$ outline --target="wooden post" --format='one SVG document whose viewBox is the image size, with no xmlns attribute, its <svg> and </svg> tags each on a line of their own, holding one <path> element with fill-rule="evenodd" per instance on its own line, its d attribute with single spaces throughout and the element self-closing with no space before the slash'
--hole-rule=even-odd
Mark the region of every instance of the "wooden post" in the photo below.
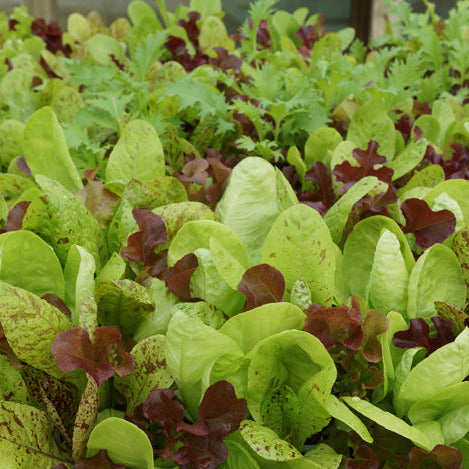
<svg viewBox="0 0 469 469">
<path fill-rule="evenodd" d="M 35 18 L 43 18 L 48 21 L 52 19 L 58 20 L 58 11 L 57 0 L 26 0 L 26 5 L 28 9 L 29 14 Z"/>
</svg>

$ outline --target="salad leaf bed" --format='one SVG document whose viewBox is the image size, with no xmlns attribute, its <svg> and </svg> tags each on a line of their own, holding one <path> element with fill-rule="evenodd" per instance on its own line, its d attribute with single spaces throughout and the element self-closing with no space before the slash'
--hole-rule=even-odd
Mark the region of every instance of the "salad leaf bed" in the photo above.
<svg viewBox="0 0 469 469">
<path fill-rule="evenodd" d="M 387 34 L 365 46 L 350 28 L 328 34 L 320 14 L 310 16 L 306 8 L 290 13 L 276 9 L 275 0 L 259 0 L 251 5 L 248 19 L 234 36 L 227 34 L 220 2 L 195 0 L 171 13 L 157 0 L 158 14 L 142 0 L 130 3 L 127 16 L 105 26 L 98 13 L 70 15 L 66 29 L 29 16 L 24 7 L 0 16 L 0 466 L 7 468 L 91 469 L 96 468 L 271 469 L 469 468 L 469 2 L 460 0 L 446 19 L 438 17 L 430 1 L 425 13 L 413 13 L 408 3 L 388 0 L 397 23 L 388 25 Z"/>
</svg>

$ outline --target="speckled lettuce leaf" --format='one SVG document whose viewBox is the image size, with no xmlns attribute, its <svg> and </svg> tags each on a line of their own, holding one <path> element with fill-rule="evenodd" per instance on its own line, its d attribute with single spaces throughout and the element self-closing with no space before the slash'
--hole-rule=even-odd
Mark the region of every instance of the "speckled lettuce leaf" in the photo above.
<svg viewBox="0 0 469 469">
<path fill-rule="evenodd" d="M 455 385 L 463 381 L 469 374 L 469 328 L 466 328 L 454 341 L 441 347 L 416 365 L 407 375 L 403 381 L 396 396 L 395 402 L 395 406 L 406 413 L 414 403 L 420 400 L 432 398 L 432 396 L 450 386 Z"/>
<path fill-rule="evenodd" d="M 377 244 L 384 230 L 388 230 L 398 238 L 400 249 L 409 274 L 415 263 L 413 256 L 406 238 L 402 231 L 394 220 L 380 215 L 376 215 L 360 221 L 355 227 L 353 231 L 348 237 L 344 245 L 343 258 L 344 274 L 352 295 L 358 295 L 364 298 L 367 296 L 369 287 L 371 273 Z M 387 278 L 383 277 L 382 281 L 385 282 Z"/>
<path fill-rule="evenodd" d="M 95 259 L 98 271 L 107 252 L 103 231 L 98 222 L 78 198 L 56 181 L 44 176 L 37 176 L 36 181 L 42 189 L 42 194 L 40 198 L 35 199 L 29 207 L 23 220 L 23 228 L 36 232 L 53 247 L 62 263 L 66 263 L 68 252 L 73 245 L 80 245 L 90 253 Z"/>
<path fill-rule="evenodd" d="M 125 126 L 121 136 L 110 155 L 106 170 L 106 181 L 121 180 L 128 181 L 132 178 L 142 182 L 150 180 L 157 176 L 164 176 L 165 172 L 165 164 L 163 150 L 160 140 L 156 131 L 151 124 L 142 120 L 135 120 L 130 122 Z"/>
<path fill-rule="evenodd" d="M 8 468 L 47 468 L 56 466 L 62 463 L 71 464 L 72 460 L 67 454 L 60 451 L 54 438 L 53 425 L 46 412 L 24 404 L 14 402 L 0 401 L 0 458 L 3 467 Z"/>
<path fill-rule="evenodd" d="M 229 319 L 218 331 L 230 337 L 237 342 L 244 353 L 250 352 L 255 345 L 265 338 L 283 331 L 293 329 L 303 330 L 304 326 L 305 315 L 298 307 L 290 303 L 283 302 L 277 303 L 266 304 L 237 315 Z"/>
<path fill-rule="evenodd" d="M 34 176 L 42 175 L 55 180 L 69 191 L 82 189 L 83 185 L 79 174 L 74 164 L 69 152 L 63 131 L 52 108 L 47 105 L 37 111 L 31 116 L 26 124 L 24 132 L 23 152 L 29 168 Z"/>
<path fill-rule="evenodd" d="M 181 393 L 182 400 L 192 416 L 197 416 L 197 408 L 205 390 L 202 385 L 202 378 L 204 371 L 223 355 L 229 354 L 236 355 L 241 359 L 245 356 L 236 342 L 227 336 L 204 324 L 198 319 L 191 318 L 181 311 L 177 311 L 171 319 L 166 336 L 166 357 L 168 368 L 175 380 Z M 200 344 L 210 344 L 210 347 L 201 347 Z"/>
<path fill-rule="evenodd" d="M 275 221 L 266 238 L 260 262 L 269 264 L 279 270 L 285 278 L 286 290 L 284 298 L 288 301 L 293 287 L 298 279 L 303 279 L 310 289 L 312 301 L 320 304 L 331 305 L 333 300 L 335 285 L 336 254 L 329 230 L 321 215 L 313 209 L 303 204 L 298 204 L 282 212 Z"/>
<path fill-rule="evenodd" d="M 70 329 L 72 325 L 67 316 L 44 300 L 35 295 L 20 288 L 11 286 L 0 281 L 0 321 L 4 332 L 10 346 L 18 357 L 30 365 L 40 369 L 56 377 L 64 375 L 60 371 L 54 358 L 51 353 L 50 348 L 57 335 Z"/>
<path fill-rule="evenodd" d="M 127 412 L 132 413 L 136 406 L 143 403 L 153 389 L 169 388 L 173 384 L 173 379 L 168 369 L 165 356 L 165 336 L 161 335 L 154 335 L 143 340 L 133 347 L 131 353 L 135 360 L 136 367 L 133 373 L 129 375 L 121 377 L 117 376 L 114 379 L 114 385 L 119 392 L 123 395 L 127 403 Z"/>
<path fill-rule="evenodd" d="M 96 425 L 90 435 L 87 445 L 87 456 L 89 457 L 98 453 L 100 449 L 106 449 L 109 456 L 114 463 L 137 469 L 154 469 L 153 456 L 153 449 L 150 441 L 144 431 L 132 423 L 120 418 L 114 417 L 110 417 L 105 419 Z"/>
<path fill-rule="evenodd" d="M 319 431 L 328 424 L 329 414 L 323 409 L 330 393 L 337 373 L 333 360 L 321 342 L 314 336 L 303 331 L 288 330 L 268 337 L 262 340 L 249 352 L 248 357 L 251 361 L 249 365 L 247 394 L 248 408 L 254 419 L 261 424 L 267 424 L 265 410 L 266 401 L 275 398 L 275 391 L 281 392 L 282 386 L 287 386 L 297 396 L 300 411 L 291 423 L 290 432 L 294 432 L 296 427 L 300 427 L 302 439 Z M 280 399 L 278 411 L 283 412 L 288 402 Z M 309 434 L 303 427 L 308 426 Z"/>
<path fill-rule="evenodd" d="M 0 124 L 0 161 L 2 165 L 8 165 L 12 159 L 19 155 L 23 155 L 23 139 L 25 124 L 17 120 L 11 119 L 5 119 Z"/>
<path fill-rule="evenodd" d="M 91 376 L 87 374 L 88 381 L 79 403 L 75 419 L 72 441 L 72 456 L 74 460 L 84 456 L 86 452 L 86 444 L 90 434 L 96 423 L 98 414 L 99 400 L 98 386 L 95 380 Z"/>
<path fill-rule="evenodd" d="M 29 291 L 39 296 L 52 292 L 63 299 L 64 293 L 64 277 L 60 263 L 53 249 L 43 240 L 31 231 L 20 230 L 0 234 L 0 280 Z"/>
<path fill-rule="evenodd" d="M 95 261 L 93 256 L 80 246 L 73 245 L 70 250 L 67 257 L 67 261 L 64 269 L 65 283 L 65 301 L 72 311 L 71 321 L 74 325 L 78 327 L 82 302 L 87 298 L 94 296 L 95 286 L 94 278 L 95 268 Z"/>
<path fill-rule="evenodd" d="M 242 241 L 246 246 L 254 263 L 259 263 L 262 248 L 265 239 L 273 223 L 283 208 L 278 202 L 277 174 L 274 167 L 265 160 L 259 157 L 249 157 L 242 160 L 232 171 L 224 194 L 216 207 L 216 212 L 221 222 L 237 233 Z"/>
<path fill-rule="evenodd" d="M 133 335 L 137 329 L 141 321 L 152 314 L 155 309 L 155 304 L 148 291 L 141 285 L 129 279 L 125 279 L 114 281 L 109 280 L 99 283 L 96 288 L 95 297 L 98 308 L 98 321 L 102 325 L 119 327 L 126 334 Z"/>
<path fill-rule="evenodd" d="M 466 297 L 466 286 L 459 262 L 456 256 L 452 250 L 446 246 L 441 244 L 435 244 L 424 253 L 417 261 L 409 277 L 407 314 L 409 318 L 419 318 L 429 319 L 437 314 L 434 302 L 439 301 L 447 302 L 463 309 L 465 305 Z"/>
<path fill-rule="evenodd" d="M 1 173 L 0 176 L 0 194 L 4 197 L 6 201 L 13 201 L 22 194 L 25 190 L 36 187 L 36 185 L 32 179 L 32 178 L 20 176 L 15 174 Z"/>
<path fill-rule="evenodd" d="M 25 382 L 24 382 L 20 372 L 11 364 L 6 355 L 0 354 L 0 400 L 6 400 L 23 403 L 28 402 L 28 391 Z"/>
<path fill-rule="evenodd" d="M 383 410 L 375 406 L 369 402 L 356 397 L 351 397 L 347 396 L 342 398 L 351 408 L 382 426 L 388 430 L 410 440 L 415 444 L 429 451 L 433 449 L 433 445 L 427 436 L 419 428 L 411 426 L 404 421 L 393 414 Z"/>
</svg>

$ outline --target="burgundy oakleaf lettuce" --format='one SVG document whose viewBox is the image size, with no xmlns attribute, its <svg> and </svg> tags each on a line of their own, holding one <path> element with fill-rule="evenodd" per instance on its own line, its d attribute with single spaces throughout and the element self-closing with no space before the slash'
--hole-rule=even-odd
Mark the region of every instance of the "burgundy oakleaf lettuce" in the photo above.
<svg viewBox="0 0 469 469">
<path fill-rule="evenodd" d="M 202 469 L 216 469 L 228 458 L 228 450 L 222 438 L 237 430 L 247 411 L 247 404 L 246 399 L 237 399 L 233 386 L 226 381 L 218 381 L 207 389 L 198 408 L 199 420 L 193 424 L 184 423 L 184 407 L 174 399 L 174 392 L 169 389 L 157 389 L 152 391 L 143 405 L 143 409 L 145 417 L 160 424 L 164 429 L 166 436 L 165 448 L 159 453 L 163 459 L 169 460 L 173 459 L 179 466 L 189 465 Z"/>
<path fill-rule="evenodd" d="M 82 369 L 91 375 L 99 386 L 116 372 L 120 376 L 125 376 L 133 372 L 135 368 L 135 361 L 131 354 L 123 351 L 120 330 L 112 326 L 102 326 L 97 328 L 94 334 L 92 343 L 86 328 L 76 327 L 58 335 L 52 344 L 51 351 L 57 361 L 59 368 L 63 371 L 68 372 L 78 369 Z"/>
<path fill-rule="evenodd" d="M 347 461 L 346 465 L 346 469 L 378 469 L 380 466 L 380 462 L 378 457 L 374 451 L 370 448 L 363 445 L 358 447 L 355 451 L 354 458 Z"/>
<path fill-rule="evenodd" d="M 132 210 L 132 214 L 140 229 L 139 231 L 129 236 L 127 244 L 122 250 L 121 255 L 133 262 L 141 262 L 143 266 L 151 276 L 156 276 L 161 273 L 166 264 L 166 257 L 163 252 L 155 253 L 155 249 L 167 241 L 167 231 L 163 220 L 160 216 L 155 214 L 150 210 L 137 208 Z"/>
<path fill-rule="evenodd" d="M 393 337 L 392 342 L 396 347 L 403 348 L 423 347 L 427 349 L 427 356 L 442 346 L 449 343 L 453 342 L 454 338 L 452 331 L 452 324 L 450 320 L 444 319 L 436 316 L 431 318 L 431 319 L 437 331 L 437 335 L 434 338 L 430 337 L 430 327 L 424 319 L 420 318 L 410 319 L 410 324 L 409 329 L 402 331 L 396 332 Z"/>
<path fill-rule="evenodd" d="M 261 264 L 249 268 L 244 274 L 238 286 L 238 290 L 246 297 L 247 301 L 245 307 L 245 311 L 249 310 L 268 303 L 273 303 L 282 301 L 285 290 L 285 281 L 283 275 L 275 268 L 267 264 Z"/>
<path fill-rule="evenodd" d="M 312 305 L 306 311 L 308 315 L 305 321 L 305 331 L 314 335 L 320 339 L 326 349 L 330 350 L 335 344 L 340 343 L 353 350 L 357 350 L 363 345 L 364 335 L 361 323 L 361 313 L 359 309 L 351 309 L 345 306 L 333 307 L 328 308 L 324 307 L 318 307 L 318 305 Z"/>
<path fill-rule="evenodd" d="M 316 191 L 307 191 L 299 195 L 299 200 L 304 202 L 316 209 L 322 214 L 326 212 L 331 206 L 335 199 L 332 183 L 332 178 L 327 165 L 322 162 L 317 161 L 312 164 L 312 168 L 305 173 L 305 180 L 310 181 L 315 183 L 316 187 Z"/>
<path fill-rule="evenodd" d="M 386 183 L 392 184 L 391 178 L 394 172 L 392 169 L 382 166 L 386 161 L 386 157 L 378 154 L 379 144 L 371 139 L 366 150 L 362 150 L 358 148 L 353 150 L 352 155 L 359 164 L 359 166 L 353 166 L 347 161 L 336 166 L 332 172 L 339 182 L 343 182 L 344 185 L 341 189 L 341 193 L 345 192 L 358 181 L 367 176 L 374 176 Z M 376 164 L 380 167 L 375 168 Z"/>
<path fill-rule="evenodd" d="M 364 340 L 362 351 L 364 357 L 368 362 L 379 363 L 382 358 L 382 348 L 377 336 L 382 334 L 387 331 L 389 324 L 387 316 L 383 313 L 373 309 L 371 309 L 366 312 L 365 318 L 363 322 Z"/>
<path fill-rule="evenodd" d="M 404 228 L 404 233 L 414 233 L 418 248 L 426 249 L 437 243 L 441 243 L 453 234 L 456 224 L 456 216 L 449 210 L 432 211 L 426 202 L 415 198 L 411 198 L 404 201 L 401 205 L 402 212 L 406 220 L 406 224 Z"/>
</svg>

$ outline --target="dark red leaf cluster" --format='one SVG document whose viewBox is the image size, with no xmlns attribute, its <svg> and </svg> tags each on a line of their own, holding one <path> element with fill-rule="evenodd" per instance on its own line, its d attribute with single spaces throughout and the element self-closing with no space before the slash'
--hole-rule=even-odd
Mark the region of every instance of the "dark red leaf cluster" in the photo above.
<svg viewBox="0 0 469 469">
<path fill-rule="evenodd" d="M 242 63 L 240 58 L 233 54 L 229 54 L 226 49 L 220 47 L 216 47 L 212 49 L 216 52 L 217 56 L 216 58 L 210 57 L 209 60 L 209 64 L 215 68 L 219 68 L 225 72 L 230 69 L 235 71 L 239 71 L 241 67 Z"/>
<path fill-rule="evenodd" d="M 362 446 L 357 447 L 355 451 L 354 458 L 347 461 L 346 465 L 346 469 L 379 469 L 380 465 L 379 459 L 375 452 L 369 447 L 364 445 L 360 445 Z"/>
<path fill-rule="evenodd" d="M 266 19 L 262 19 L 259 24 L 258 31 L 257 29 L 256 36 L 257 40 L 259 45 L 260 45 L 262 50 L 269 49 L 270 49 L 271 45 L 271 36 L 268 27 L 268 23 Z"/>
<path fill-rule="evenodd" d="M 157 422 L 164 430 L 166 437 L 165 448 L 159 453 L 164 460 L 174 460 L 178 465 L 186 468 L 209 469 L 216 469 L 228 458 L 228 449 L 222 439 L 237 430 L 247 411 L 246 399 L 237 399 L 233 386 L 228 381 L 218 381 L 207 389 L 198 408 L 199 420 L 193 424 L 184 423 L 184 407 L 174 399 L 175 395 L 171 389 L 157 389 L 152 391 L 143 405 L 144 414 L 147 419 Z"/>
<path fill-rule="evenodd" d="M 247 311 L 265 304 L 278 302 L 282 301 L 285 290 L 285 281 L 283 276 L 280 271 L 268 264 L 261 264 L 249 268 L 244 274 L 238 286 L 238 290 L 246 297 L 247 301 L 244 310 Z"/>
<path fill-rule="evenodd" d="M 406 233 L 414 233 L 417 246 L 422 249 L 426 249 L 437 243 L 443 243 L 447 238 L 453 234 L 456 226 L 456 216 L 449 210 L 432 211 L 426 202 L 420 199 L 415 198 L 411 198 L 405 200 L 401 205 L 402 212 L 406 220 L 406 224 L 403 230 Z"/>
<path fill-rule="evenodd" d="M 306 191 L 298 195 L 300 201 L 305 203 L 313 208 L 323 215 L 327 212 L 334 202 L 336 197 L 333 190 L 332 179 L 328 166 L 321 162 L 317 161 L 312 164 L 311 169 L 305 173 L 305 180 L 313 182 L 315 184 L 316 190 L 312 191 Z"/>
<path fill-rule="evenodd" d="M 316 42 L 327 33 L 327 32 L 323 25 L 324 19 L 321 12 L 318 17 L 319 19 L 318 24 L 312 25 L 301 26 L 295 34 L 295 38 L 299 39 L 301 42 L 301 46 L 297 49 L 303 58 L 308 58 L 311 56 L 311 52 Z"/>
<path fill-rule="evenodd" d="M 382 357 L 382 351 L 378 336 L 387 331 L 389 324 L 385 314 L 376 310 L 368 310 L 363 318 L 358 301 L 353 297 L 351 307 L 341 306 L 329 308 L 317 305 L 310 306 L 306 311 L 308 315 L 305 322 L 305 331 L 311 333 L 319 338 L 334 360 L 340 366 L 338 378 L 334 386 L 334 391 L 343 395 L 356 395 L 365 396 L 368 389 L 374 389 L 383 383 L 383 373 L 374 365 L 369 363 L 379 363 Z"/>
<path fill-rule="evenodd" d="M 435 327 L 437 334 L 435 337 L 430 337 L 430 328 L 427 322 L 421 318 L 410 319 L 409 329 L 395 333 L 392 340 L 393 345 L 400 348 L 406 348 L 423 347 L 427 349 L 427 356 L 444 345 L 454 341 L 454 336 L 452 332 L 452 324 L 450 320 L 444 319 L 434 315 L 431 320 Z"/>
<path fill-rule="evenodd" d="M 178 297 L 187 301 L 193 300 L 190 289 L 190 280 L 198 265 L 198 260 L 196 254 L 190 253 L 178 260 L 173 267 L 168 267 L 163 274 L 163 278 L 169 290 L 173 292 Z"/>
<path fill-rule="evenodd" d="M 29 201 L 21 201 L 13 206 L 9 212 L 7 216 L 7 221 L 4 230 L 6 232 L 21 230 L 24 217 L 31 202 Z"/>
<path fill-rule="evenodd" d="M 155 254 L 155 249 L 167 241 L 167 231 L 163 219 L 158 215 L 147 209 L 140 209 L 134 208 L 132 214 L 140 229 L 139 231 L 129 236 L 126 246 L 121 250 L 121 255 L 133 262 L 140 262 L 143 266 L 149 275 L 155 277 L 160 274 L 166 266 L 166 250 Z"/>
<path fill-rule="evenodd" d="M 451 159 L 442 163 L 442 166 L 445 173 L 445 179 L 464 179 L 469 180 L 469 146 L 458 144 L 452 144 L 451 146 L 453 153 Z"/>
<path fill-rule="evenodd" d="M 182 27 L 186 30 L 188 37 L 196 52 L 193 58 L 189 53 L 185 41 L 179 37 L 173 36 L 169 36 L 168 40 L 165 44 L 165 48 L 170 52 L 171 56 L 170 60 L 178 61 L 184 68 L 188 72 L 193 70 L 197 67 L 207 63 L 209 59 L 207 55 L 203 53 L 198 43 L 199 29 L 197 22 L 201 17 L 199 12 L 188 12 L 188 20 L 183 19 L 179 20 L 178 25 Z"/>
<path fill-rule="evenodd" d="M 51 346 L 51 352 L 56 359 L 59 368 L 63 371 L 68 372 L 78 369 L 82 369 L 93 377 L 99 386 L 116 372 L 120 376 L 125 376 L 133 372 L 135 368 L 135 361 L 132 355 L 124 351 L 119 329 L 112 326 L 101 326 L 96 329 L 93 336 L 93 342 L 91 342 L 88 331 L 80 327 L 76 327 L 59 334 Z"/>
<path fill-rule="evenodd" d="M 387 184 L 392 185 L 392 176 L 394 172 L 392 169 L 382 166 L 386 161 L 386 157 L 378 154 L 379 144 L 371 139 L 366 150 L 362 150 L 358 148 L 353 150 L 352 155 L 355 160 L 359 163 L 359 166 L 352 166 L 348 160 L 335 167 L 332 172 L 338 181 L 345 183 L 340 192 L 343 194 L 358 181 L 367 176 L 374 176 Z M 375 168 L 376 164 L 380 167 Z"/>
<path fill-rule="evenodd" d="M 400 118 L 394 123 L 395 127 L 401 134 L 403 138 L 406 143 L 408 142 L 411 136 L 412 126 L 413 126 L 413 122 L 408 114 L 402 114 Z"/>
<path fill-rule="evenodd" d="M 462 455 L 458 449 L 454 447 L 442 445 L 441 444 L 435 446 L 432 451 L 427 451 L 421 448 L 414 447 L 409 454 L 409 461 L 412 469 L 462 469 L 463 459 Z"/>
<path fill-rule="evenodd" d="M 54 20 L 50 20 L 48 24 L 43 18 L 38 18 L 33 21 L 31 25 L 31 33 L 42 38 L 46 45 L 46 48 L 51 52 L 55 54 L 60 51 L 64 55 L 68 57 L 71 52 L 70 45 L 64 46 L 62 42 L 62 31 L 58 22 Z"/>
<path fill-rule="evenodd" d="M 187 191 L 190 200 L 195 201 L 204 202 L 213 207 L 219 200 L 223 194 L 226 183 L 234 163 L 231 158 L 224 158 L 218 151 L 208 148 L 206 150 L 207 158 L 192 157 L 187 159 L 181 173 L 174 174 L 184 185 Z"/>
</svg>

